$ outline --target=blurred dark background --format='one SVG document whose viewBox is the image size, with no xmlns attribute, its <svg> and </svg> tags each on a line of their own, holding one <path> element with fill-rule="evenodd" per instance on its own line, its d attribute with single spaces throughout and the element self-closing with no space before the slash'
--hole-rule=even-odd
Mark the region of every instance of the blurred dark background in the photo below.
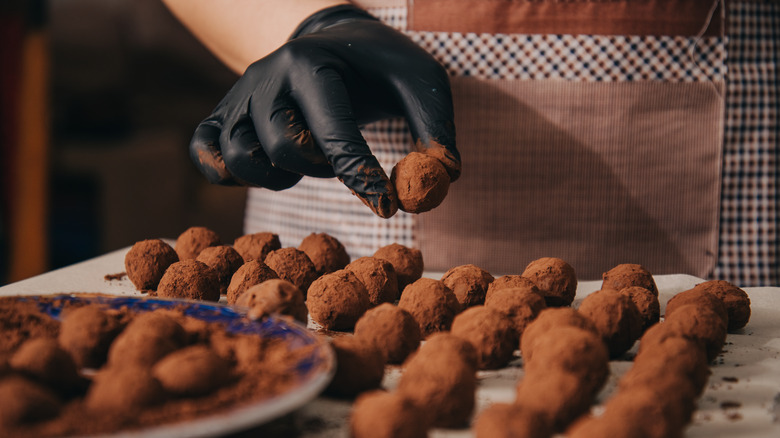
<svg viewBox="0 0 780 438">
<path fill-rule="evenodd" d="M 245 189 L 209 185 L 191 163 L 186 147 L 197 122 L 206 117 L 237 78 L 194 39 L 158 0 L 11 0 L 0 7 L 2 32 L 2 97 L 0 151 L 3 190 L 0 211 L 0 285 L 131 245 L 138 240 L 162 237 L 174 238 L 189 226 L 200 225 L 215 229 L 227 243 L 241 234 Z"/>
</svg>

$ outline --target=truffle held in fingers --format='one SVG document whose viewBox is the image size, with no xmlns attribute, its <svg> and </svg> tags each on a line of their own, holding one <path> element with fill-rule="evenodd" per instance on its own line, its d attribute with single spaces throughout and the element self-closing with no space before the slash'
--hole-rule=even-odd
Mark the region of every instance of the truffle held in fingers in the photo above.
<svg viewBox="0 0 780 438">
<path fill-rule="evenodd" d="M 396 190 L 400 209 L 410 213 L 420 213 L 429 211 L 441 204 L 448 192 L 450 182 L 450 178 L 444 165 L 437 159 L 429 155 L 418 152 L 411 152 L 394 166 L 391 173 L 391 180 Z"/>
</svg>

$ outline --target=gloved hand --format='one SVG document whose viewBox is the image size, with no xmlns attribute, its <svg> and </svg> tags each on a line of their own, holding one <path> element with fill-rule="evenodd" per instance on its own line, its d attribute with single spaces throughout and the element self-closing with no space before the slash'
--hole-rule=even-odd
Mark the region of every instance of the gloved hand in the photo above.
<svg viewBox="0 0 780 438">
<path fill-rule="evenodd" d="M 452 99 L 447 73 L 437 61 L 403 34 L 385 25 L 364 11 L 350 5 L 340 5 L 317 12 L 304 21 L 285 45 L 251 65 L 214 110 L 197 128 L 190 145 L 191 157 L 210 182 L 231 185 L 248 185 L 280 190 L 293 186 L 305 175 L 317 177 L 337 177 L 380 217 L 391 217 L 398 209 L 395 190 L 361 135 L 358 126 L 385 118 L 404 116 L 408 122 L 417 150 L 431 153 L 444 163 L 453 181 L 460 173 L 460 157 L 455 145 Z"/>
</svg>

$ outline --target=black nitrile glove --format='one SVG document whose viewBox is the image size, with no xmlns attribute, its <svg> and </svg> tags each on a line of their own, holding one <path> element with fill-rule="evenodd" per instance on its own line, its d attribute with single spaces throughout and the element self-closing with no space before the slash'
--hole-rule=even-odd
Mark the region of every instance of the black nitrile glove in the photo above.
<svg viewBox="0 0 780 438">
<path fill-rule="evenodd" d="M 395 190 L 361 135 L 357 126 L 386 118 L 402 116 L 407 120 L 418 150 L 425 150 L 443 161 L 454 181 L 460 173 L 460 157 L 455 145 L 452 99 L 447 73 L 438 62 L 403 34 L 385 25 L 367 13 L 349 4 L 318 11 L 303 22 L 285 45 L 251 65 L 210 115 L 197 128 L 190 146 L 191 155 L 196 164 L 212 183 L 249 185 L 281 190 L 294 186 L 303 175 L 318 177 L 337 177 L 381 217 L 391 217 L 398 209 Z"/>
</svg>

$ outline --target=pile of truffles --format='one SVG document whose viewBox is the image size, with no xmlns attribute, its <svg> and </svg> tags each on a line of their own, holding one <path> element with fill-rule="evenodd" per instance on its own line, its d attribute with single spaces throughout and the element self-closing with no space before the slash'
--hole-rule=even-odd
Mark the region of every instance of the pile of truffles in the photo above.
<svg viewBox="0 0 780 438">
<path fill-rule="evenodd" d="M 163 308 L 146 311 L 135 311 L 125 307 L 115 309 L 98 302 L 64 300 L 53 297 L 35 301 L 13 297 L 0 298 L 0 331 L 4 334 L 0 343 L 0 436 L 33 437 L 101 435 L 193 419 L 281 394 L 299 383 L 295 374 L 288 371 L 298 363 L 301 350 L 290 347 L 283 338 L 266 338 L 227 332 L 223 324 L 190 317 L 178 308 Z M 39 305 L 49 302 L 62 310 L 59 319 L 54 319 L 41 311 Z"/>
<path fill-rule="evenodd" d="M 209 299 L 220 298 L 208 286 L 222 291 L 228 303 L 248 307 L 252 319 L 276 312 L 312 325 L 330 338 L 339 363 L 326 395 L 355 400 L 349 423 L 352 437 L 426 436 L 430 428 L 462 428 L 472 425 L 477 437 L 515 436 L 548 437 L 561 433 L 571 436 L 679 436 L 690 421 L 696 399 L 702 392 L 709 374 L 708 364 L 720 353 L 728 330 L 743 328 L 750 316 L 750 300 L 742 290 L 724 281 L 708 281 L 675 296 L 667 303 L 665 321 L 661 321 L 658 289 L 650 272 L 639 264 L 620 264 L 604 273 L 601 288 L 573 307 L 578 282 L 574 268 L 561 258 L 545 257 L 531 261 L 521 273 L 495 277 L 472 263 L 451 268 L 439 279 L 423 277 L 424 263 L 420 250 L 395 243 L 381 248 L 371 256 L 351 261 L 338 239 L 323 233 L 310 235 L 296 248 L 281 248 L 278 237 L 268 232 L 237 238 L 232 247 L 237 257 L 209 232 L 183 233 L 173 250 L 149 241 L 128 253 L 127 272 L 139 290 L 157 290 L 157 295 Z M 524 376 L 517 384 L 515 402 L 492 404 L 473 418 L 478 371 L 504 368 L 511 363 L 523 364 Z M 594 418 L 589 412 L 610 374 L 609 360 L 625 358 L 639 339 L 641 346 L 631 369 L 620 381 L 618 393 L 605 404 L 605 414 Z M 180 239 L 189 254 L 215 272 L 211 274 L 194 262 L 172 271 L 180 279 L 185 268 L 201 279 L 163 282 L 171 269 L 181 263 Z M 397 387 L 392 392 L 380 389 L 387 365 L 403 370 Z M 167 292 L 184 283 L 188 292 Z M 202 255 L 205 248 L 222 248 L 207 256 Z M 403 167 L 400 162 L 393 181 L 398 181 Z M 196 237 L 208 243 L 191 242 Z"/>
</svg>

